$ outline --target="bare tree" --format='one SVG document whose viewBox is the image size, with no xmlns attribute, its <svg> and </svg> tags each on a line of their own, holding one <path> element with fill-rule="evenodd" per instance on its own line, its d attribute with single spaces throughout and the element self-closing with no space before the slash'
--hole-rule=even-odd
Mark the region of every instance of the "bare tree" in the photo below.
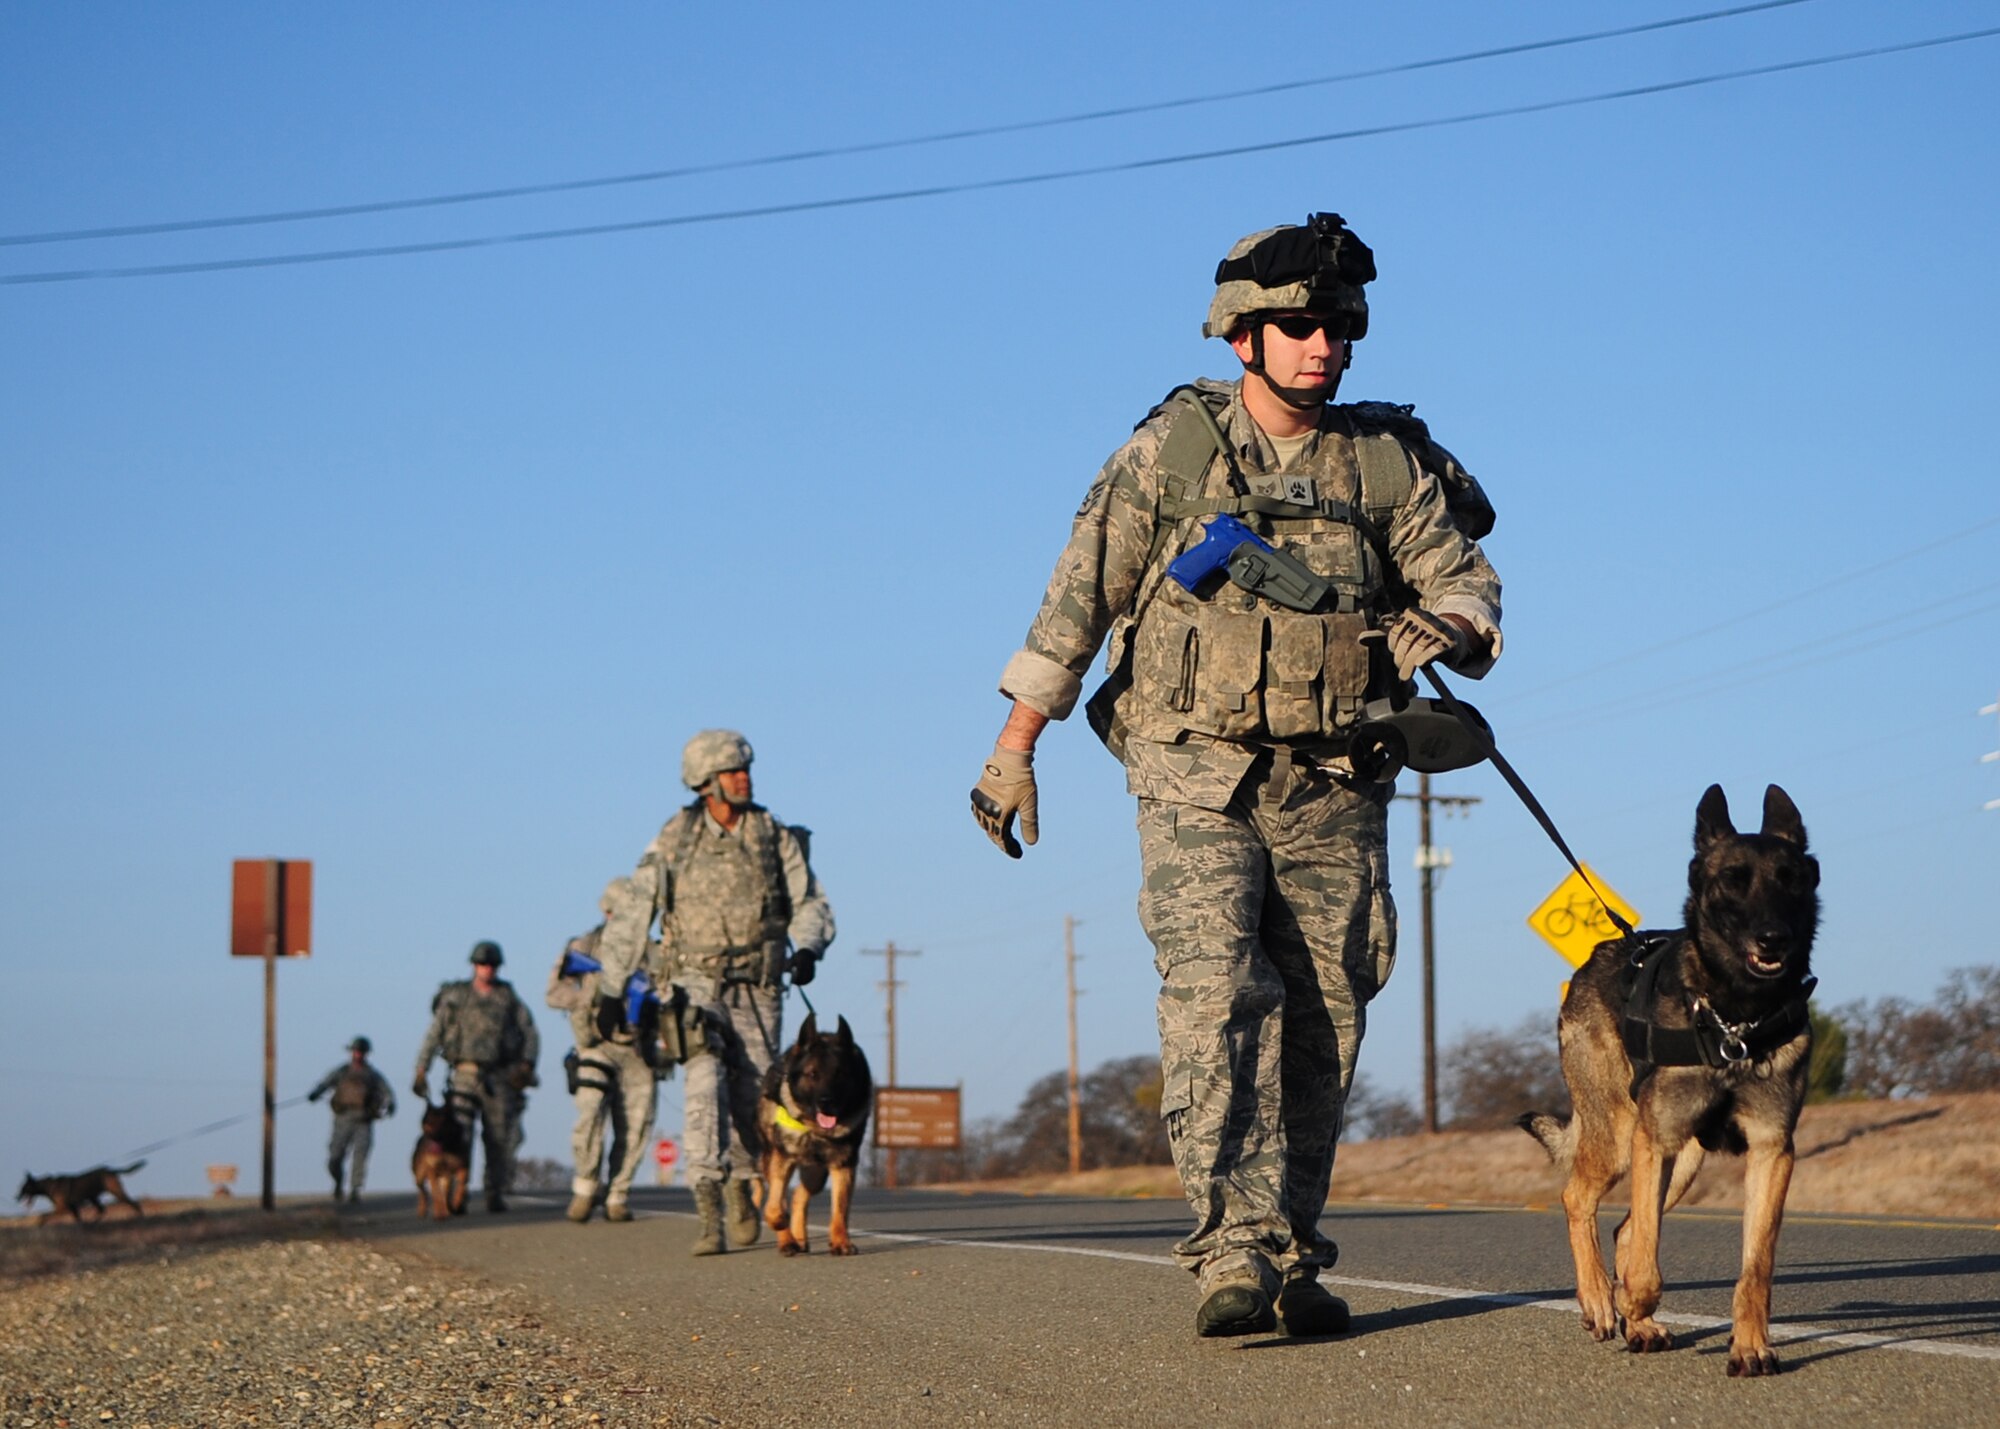
<svg viewBox="0 0 2000 1429">
<path fill-rule="evenodd" d="M 1445 1105 L 1444 1124 L 1454 1130 L 1493 1129 L 1510 1125 L 1525 1111 L 1538 1110 L 1567 1115 L 1571 1104 L 1561 1073 L 1553 1015 L 1537 1012 L 1512 1029 L 1470 1028 L 1444 1049 L 1441 1059 L 1441 1098 Z"/>
<path fill-rule="evenodd" d="M 1365 1074 L 1357 1073 L 1350 1088 L 1341 1133 L 1341 1139 L 1373 1140 L 1413 1135 L 1422 1129 L 1422 1115 L 1407 1095 L 1379 1091 Z"/>
<path fill-rule="evenodd" d="M 1834 1012 L 1846 1031 L 1848 1043 L 1847 1089 L 1857 1095 L 1876 1098 L 2000 1089 L 2000 967 L 1984 966 L 1953 970 L 1931 1005 L 1917 1005 L 1897 997 L 1846 1004 Z"/>
</svg>

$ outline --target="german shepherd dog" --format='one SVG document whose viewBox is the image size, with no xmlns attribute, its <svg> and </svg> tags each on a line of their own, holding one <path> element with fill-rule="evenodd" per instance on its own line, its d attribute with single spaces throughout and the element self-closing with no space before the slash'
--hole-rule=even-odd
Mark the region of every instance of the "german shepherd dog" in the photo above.
<svg viewBox="0 0 2000 1429">
<path fill-rule="evenodd" d="M 834 1034 L 819 1033 L 815 1015 L 808 1015 L 795 1042 L 767 1071 L 758 1110 L 758 1126 L 764 1144 L 759 1195 L 765 1221 L 777 1233 L 778 1251 L 787 1257 L 808 1252 L 807 1209 L 811 1197 L 831 1180 L 831 1213 L 827 1239 L 830 1253 L 843 1256 L 857 1253 L 846 1227 L 856 1168 L 872 1106 L 873 1086 L 868 1064 L 842 1017 Z M 787 1218 L 786 1187 L 795 1167 L 801 1183 L 792 1192 Z"/>
<path fill-rule="evenodd" d="M 413 1153 L 412 1168 L 417 1188 L 417 1215 L 439 1219 L 465 1214 L 471 1142 L 464 1126 L 447 1105 L 426 1103 L 421 1133 Z"/>
<path fill-rule="evenodd" d="M 1655 945 L 1660 962 L 1649 1009 L 1630 1000 L 1635 981 L 1633 946 L 1620 939 L 1600 945 L 1572 983 L 1558 1022 L 1562 1069 L 1576 1110 L 1570 1120 L 1531 1112 L 1519 1121 L 1570 1174 L 1563 1196 L 1584 1328 L 1600 1342 L 1622 1331 L 1631 1352 L 1670 1349 L 1670 1333 L 1653 1318 L 1663 1293 L 1658 1251 L 1662 1215 L 1687 1191 L 1708 1151 L 1747 1152 L 1742 1265 L 1734 1296 L 1728 1375 L 1759 1376 L 1779 1371 L 1768 1333 L 1774 1253 L 1794 1160 L 1793 1132 L 1805 1098 L 1811 1046 L 1809 957 L 1819 915 L 1819 870 L 1794 801 L 1774 784 L 1766 789 L 1761 833 L 1737 834 L 1721 787 L 1711 785 L 1698 804 L 1684 927 Z M 1616 1285 L 1605 1274 L 1595 1216 L 1601 1197 L 1629 1168 L 1632 1209 L 1614 1233 Z"/>
<path fill-rule="evenodd" d="M 43 1225 L 65 1212 L 78 1222 L 82 1221 L 81 1209 L 88 1204 L 100 1221 L 106 1213 L 101 1199 L 108 1194 L 131 1208 L 136 1215 L 144 1215 L 140 1205 L 125 1192 L 120 1177 L 142 1168 L 146 1163 L 143 1159 L 123 1168 L 99 1166 L 81 1173 L 40 1177 L 26 1174 L 17 1197 L 23 1205 L 30 1205 L 36 1197 L 47 1197 L 52 1208 L 39 1217 L 38 1224 Z"/>
</svg>

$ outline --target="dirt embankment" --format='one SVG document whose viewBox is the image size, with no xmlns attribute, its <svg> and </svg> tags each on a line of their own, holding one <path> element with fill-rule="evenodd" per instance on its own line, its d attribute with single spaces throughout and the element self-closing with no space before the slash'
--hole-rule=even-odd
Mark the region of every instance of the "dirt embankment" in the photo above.
<svg viewBox="0 0 2000 1429">
<path fill-rule="evenodd" d="M 2000 1222 L 2000 1092 L 1892 1101 L 1842 1102 L 1806 1108 L 1796 1135 L 1798 1158 L 1787 1204 L 1792 1212 L 1938 1217 Z M 1547 1205 L 1559 1200 L 1563 1180 L 1531 1137 L 1511 1128 L 1487 1132 L 1455 1132 L 1345 1144 L 1340 1151 L 1332 1189 L 1334 1200 Z M 1181 1190 L 1170 1168 L 1138 1167 L 985 1184 L 984 1188 L 1054 1194 L 1179 1196 Z M 1741 1207 L 1742 1158 L 1712 1155 L 1682 1204 L 1694 1206 Z"/>
</svg>

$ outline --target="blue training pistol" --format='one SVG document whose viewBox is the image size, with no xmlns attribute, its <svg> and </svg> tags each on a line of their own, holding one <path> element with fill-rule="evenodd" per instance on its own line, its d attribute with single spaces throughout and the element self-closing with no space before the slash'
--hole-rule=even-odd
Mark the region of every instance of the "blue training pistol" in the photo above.
<svg viewBox="0 0 2000 1429">
<path fill-rule="evenodd" d="M 1332 585 L 1292 555 L 1271 546 L 1235 516 L 1220 513 L 1208 519 L 1202 540 L 1169 563 L 1168 574 L 1191 594 L 1218 572 L 1226 572 L 1230 582 L 1288 608 L 1310 612 L 1320 609 Z"/>
</svg>

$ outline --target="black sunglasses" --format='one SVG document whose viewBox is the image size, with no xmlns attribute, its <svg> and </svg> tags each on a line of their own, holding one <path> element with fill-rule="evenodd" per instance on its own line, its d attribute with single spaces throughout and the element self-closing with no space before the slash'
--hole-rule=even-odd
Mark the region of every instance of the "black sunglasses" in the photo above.
<svg viewBox="0 0 2000 1429">
<path fill-rule="evenodd" d="M 1331 343 L 1346 339 L 1352 327 L 1351 319 L 1346 314 L 1324 314 L 1294 313 L 1270 316 L 1265 320 L 1289 339 L 1301 341 L 1308 339 L 1315 333 L 1323 330 Z"/>
</svg>

